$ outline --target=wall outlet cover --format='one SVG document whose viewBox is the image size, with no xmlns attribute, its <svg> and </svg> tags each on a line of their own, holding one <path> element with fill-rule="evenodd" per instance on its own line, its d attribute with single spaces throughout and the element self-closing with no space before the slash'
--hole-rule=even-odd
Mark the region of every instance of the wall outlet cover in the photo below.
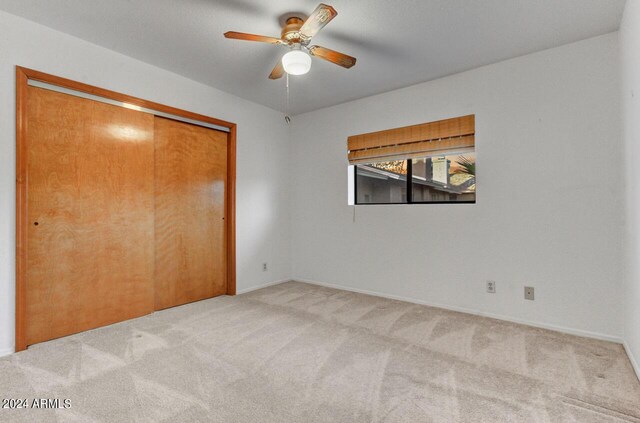
<svg viewBox="0 0 640 423">
<path fill-rule="evenodd" d="M 496 282 L 494 281 L 490 281 L 490 280 L 486 282 L 486 289 L 487 293 L 495 293 L 496 291 Z"/>
<path fill-rule="evenodd" d="M 534 300 L 534 287 L 525 287 L 524 290 L 524 296 L 526 300 Z"/>
</svg>

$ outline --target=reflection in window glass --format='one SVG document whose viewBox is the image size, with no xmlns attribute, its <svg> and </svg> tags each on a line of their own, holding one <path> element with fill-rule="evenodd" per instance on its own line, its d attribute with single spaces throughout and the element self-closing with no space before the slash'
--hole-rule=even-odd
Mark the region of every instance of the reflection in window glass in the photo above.
<svg viewBox="0 0 640 423">
<path fill-rule="evenodd" d="M 476 196 L 475 153 L 441 156 L 416 159 L 412 159 L 412 202 L 418 203 L 423 202 L 475 202 Z"/>
<path fill-rule="evenodd" d="M 395 161 L 357 165 L 355 169 L 356 173 L 356 204 L 394 204 L 407 202 L 407 160 Z"/>
<path fill-rule="evenodd" d="M 436 156 L 406 160 L 401 160 L 355 165 L 356 185 L 356 204 L 396 204 L 419 203 L 460 202 L 476 202 L 476 191 L 475 152 L 470 152 L 462 155 L 448 155 Z M 407 183 L 408 177 L 411 183 Z"/>
</svg>

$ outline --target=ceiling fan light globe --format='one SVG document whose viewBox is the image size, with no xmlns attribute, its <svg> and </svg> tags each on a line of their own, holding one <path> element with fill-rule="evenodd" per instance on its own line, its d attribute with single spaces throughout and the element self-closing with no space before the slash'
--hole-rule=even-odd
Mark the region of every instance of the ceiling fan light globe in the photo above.
<svg viewBox="0 0 640 423">
<path fill-rule="evenodd" d="M 286 72 L 291 75 L 302 75 L 308 73 L 311 67 L 312 60 L 309 54 L 301 50 L 293 50 L 286 53 L 282 58 L 282 64 L 285 71 Z"/>
</svg>

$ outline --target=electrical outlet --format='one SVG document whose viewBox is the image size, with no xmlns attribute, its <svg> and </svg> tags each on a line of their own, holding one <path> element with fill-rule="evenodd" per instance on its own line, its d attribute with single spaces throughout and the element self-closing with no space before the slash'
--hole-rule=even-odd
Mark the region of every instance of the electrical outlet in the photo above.
<svg viewBox="0 0 640 423">
<path fill-rule="evenodd" d="M 486 289 L 487 293 L 495 293 L 496 291 L 496 285 L 495 281 L 488 280 L 487 282 L 486 280 Z"/>
<path fill-rule="evenodd" d="M 526 287 L 525 285 L 524 292 L 524 296 L 526 300 L 534 300 L 534 287 Z"/>
<path fill-rule="evenodd" d="M 263 271 L 267 271 L 268 269 L 268 265 L 265 261 L 265 263 L 263 263 L 262 267 Z"/>
</svg>

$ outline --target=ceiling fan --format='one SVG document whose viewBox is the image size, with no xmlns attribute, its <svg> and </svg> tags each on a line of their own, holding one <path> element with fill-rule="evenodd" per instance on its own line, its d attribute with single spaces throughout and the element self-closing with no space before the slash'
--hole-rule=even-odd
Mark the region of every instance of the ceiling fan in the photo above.
<svg viewBox="0 0 640 423">
<path fill-rule="evenodd" d="M 356 58 L 319 46 L 309 45 L 313 37 L 338 14 L 333 7 L 321 3 L 306 20 L 296 16 L 292 16 L 287 19 L 279 38 L 229 31 L 224 34 L 225 38 L 268 43 L 286 46 L 290 49 L 275 66 L 269 77 L 273 80 L 281 78 L 285 72 L 292 75 L 299 75 L 306 74 L 311 68 L 311 55 L 320 58 L 349 69 L 356 64 Z"/>
</svg>

